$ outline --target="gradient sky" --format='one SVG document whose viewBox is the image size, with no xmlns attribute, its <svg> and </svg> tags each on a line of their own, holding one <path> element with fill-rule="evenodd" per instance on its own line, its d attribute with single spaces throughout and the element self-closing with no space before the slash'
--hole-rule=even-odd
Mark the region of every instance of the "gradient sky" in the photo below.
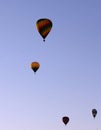
<svg viewBox="0 0 101 130">
<path fill-rule="evenodd" d="M 101 130 L 101 0 L 0 0 L 0 130 Z M 42 38 L 36 29 L 36 21 L 41 18 L 49 18 L 53 23 L 53 27 L 50 33 L 47 37 L 45 43 L 44 43 Z M 30 67 L 30 63 L 34 61 L 38 61 L 40 63 L 40 67 L 36 74 L 34 74 Z M 61 120 L 63 116 L 67 116 L 71 119 L 66 127 Z M 94 119 L 91 112 L 92 108 L 95 108 L 99 111 L 95 119 Z"/>
</svg>

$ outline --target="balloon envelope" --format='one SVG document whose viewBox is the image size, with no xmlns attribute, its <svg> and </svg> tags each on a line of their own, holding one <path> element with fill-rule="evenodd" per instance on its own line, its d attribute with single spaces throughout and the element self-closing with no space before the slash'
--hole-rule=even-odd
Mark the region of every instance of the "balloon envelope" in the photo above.
<svg viewBox="0 0 101 130">
<path fill-rule="evenodd" d="M 43 19 L 39 19 L 36 23 L 36 27 L 38 31 L 43 38 L 43 40 L 44 42 L 47 35 L 48 35 L 52 28 L 52 21 L 46 18 L 41 18 Z"/>
<path fill-rule="evenodd" d="M 95 118 L 97 114 L 97 110 L 96 109 L 92 109 L 92 114 L 94 118 Z"/>
<path fill-rule="evenodd" d="M 35 72 L 39 69 L 40 65 L 38 62 L 32 62 L 30 66 L 31 66 L 31 69 Z"/>
<path fill-rule="evenodd" d="M 65 116 L 62 118 L 63 123 L 66 125 L 69 121 L 69 117 Z"/>
</svg>

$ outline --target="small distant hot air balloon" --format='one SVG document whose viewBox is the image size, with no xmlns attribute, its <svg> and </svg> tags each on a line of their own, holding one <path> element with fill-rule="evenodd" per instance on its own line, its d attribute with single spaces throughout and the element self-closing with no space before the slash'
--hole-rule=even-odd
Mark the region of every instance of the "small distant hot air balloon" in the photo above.
<svg viewBox="0 0 101 130">
<path fill-rule="evenodd" d="M 92 114 L 94 118 L 95 118 L 97 114 L 97 110 L 96 109 L 92 109 Z"/>
<path fill-rule="evenodd" d="M 43 19 L 39 19 L 36 23 L 36 26 L 38 31 L 42 37 L 44 42 L 47 35 L 48 35 L 52 28 L 52 21 L 46 18 L 41 18 Z"/>
<path fill-rule="evenodd" d="M 32 62 L 30 66 L 32 70 L 36 73 L 37 70 L 39 69 L 40 65 L 38 62 Z"/>
<path fill-rule="evenodd" d="M 63 123 L 66 125 L 69 121 L 69 117 L 65 116 L 62 118 Z"/>
</svg>

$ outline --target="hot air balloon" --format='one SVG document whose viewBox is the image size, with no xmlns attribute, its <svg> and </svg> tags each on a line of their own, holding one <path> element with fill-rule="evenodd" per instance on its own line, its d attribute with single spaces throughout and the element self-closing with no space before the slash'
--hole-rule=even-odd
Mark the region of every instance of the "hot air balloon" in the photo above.
<svg viewBox="0 0 101 130">
<path fill-rule="evenodd" d="M 47 35 L 48 35 L 52 28 L 52 21 L 46 18 L 41 18 L 43 19 L 39 19 L 36 23 L 36 27 L 41 36 L 42 36 L 44 42 Z"/>
<path fill-rule="evenodd" d="M 65 116 L 62 118 L 63 123 L 66 125 L 69 121 L 69 117 Z"/>
<path fill-rule="evenodd" d="M 40 65 L 38 62 L 32 62 L 30 66 L 32 70 L 36 73 L 37 70 L 39 69 Z"/>
<path fill-rule="evenodd" d="M 96 109 L 92 109 L 92 114 L 94 118 L 95 118 L 97 114 L 97 110 Z"/>
</svg>

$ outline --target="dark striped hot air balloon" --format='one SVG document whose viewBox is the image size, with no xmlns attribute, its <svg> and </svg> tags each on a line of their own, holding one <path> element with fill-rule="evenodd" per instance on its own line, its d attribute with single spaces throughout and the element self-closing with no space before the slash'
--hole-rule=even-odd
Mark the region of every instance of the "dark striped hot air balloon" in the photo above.
<svg viewBox="0 0 101 130">
<path fill-rule="evenodd" d="M 38 62 L 32 62 L 30 65 L 31 69 L 36 73 L 37 70 L 39 69 L 40 65 Z"/>
<path fill-rule="evenodd" d="M 97 110 L 96 109 L 92 109 L 92 114 L 94 118 L 95 118 L 97 114 Z"/>
<path fill-rule="evenodd" d="M 66 125 L 69 121 L 69 117 L 65 116 L 62 118 L 63 123 Z"/>
<path fill-rule="evenodd" d="M 52 28 L 52 21 L 46 18 L 41 18 L 43 19 L 39 19 L 36 23 L 36 27 L 41 36 L 42 36 L 44 42 L 47 35 L 48 35 Z"/>
</svg>

